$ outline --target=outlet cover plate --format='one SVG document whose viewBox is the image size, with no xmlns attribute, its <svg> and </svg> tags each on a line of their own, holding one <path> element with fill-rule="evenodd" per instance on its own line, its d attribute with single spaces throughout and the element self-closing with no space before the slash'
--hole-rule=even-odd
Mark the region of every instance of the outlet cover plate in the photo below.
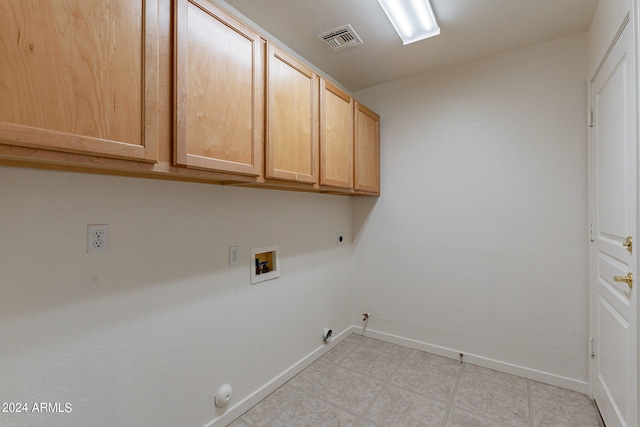
<svg viewBox="0 0 640 427">
<path fill-rule="evenodd" d="M 239 264 L 239 247 L 237 246 L 230 246 L 229 249 L 229 266 L 235 266 Z"/>
<path fill-rule="evenodd" d="M 87 253 L 103 253 L 108 252 L 109 244 L 109 230 L 107 224 L 102 224 L 100 225 L 88 225 L 87 230 Z"/>
</svg>

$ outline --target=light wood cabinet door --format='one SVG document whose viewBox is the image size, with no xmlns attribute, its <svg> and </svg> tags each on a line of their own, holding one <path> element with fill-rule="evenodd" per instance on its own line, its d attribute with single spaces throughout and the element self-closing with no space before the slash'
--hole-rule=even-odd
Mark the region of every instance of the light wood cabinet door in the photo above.
<svg viewBox="0 0 640 427">
<path fill-rule="evenodd" d="M 268 47 L 267 78 L 267 124 L 266 177 L 286 181 L 313 184 L 317 183 L 318 155 L 318 77 L 313 71 L 278 48 L 269 43 Z"/>
<path fill-rule="evenodd" d="M 352 190 L 353 186 L 354 138 L 354 114 L 353 99 L 347 94 L 331 83 L 321 79 L 320 84 L 320 185 Z"/>
<path fill-rule="evenodd" d="M 109 1 L 87 0 L 1 0 L 0 5 L 0 143 L 17 146 L 153 162 L 157 160 L 158 24 L 158 0 L 113 0 Z"/>
<path fill-rule="evenodd" d="M 374 112 L 356 101 L 355 126 L 355 183 L 354 187 L 357 192 L 379 195 L 380 189 L 380 117 Z"/>
<path fill-rule="evenodd" d="M 175 116 L 175 138 L 174 160 L 176 164 L 201 169 L 255 176 L 262 175 L 262 152 L 264 144 L 264 54 L 265 44 L 261 36 L 212 3 L 199 0 L 177 0 L 175 4 L 176 17 Z"/>
</svg>

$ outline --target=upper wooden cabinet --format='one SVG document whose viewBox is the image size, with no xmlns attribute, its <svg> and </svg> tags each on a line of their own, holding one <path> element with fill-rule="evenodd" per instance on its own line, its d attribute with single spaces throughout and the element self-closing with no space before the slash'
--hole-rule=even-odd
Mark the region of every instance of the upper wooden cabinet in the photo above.
<svg viewBox="0 0 640 427">
<path fill-rule="evenodd" d="M 321 78 L 320 86 L 320 185 L 349 190 L 353 189 L 354 136 L 354 113 L 353 100 L 348 94 Z"/>
<path fill-rule="evenodd" d="M 8 145 L 153 162 L 157 160 L 158 32 L 158 2 L 150 0 L 113 0 L 108 2 L 80 0 L 1 0 L 0 5 L 0 128 L 0 142 Z"/>
<path fill-rule="evenodd" d="M 175 139 L 174 160 L 176 164 L 201 169 L 255 176 L 262 175 L 262 156 L 264 140 L 264 56 L 265 44 L 261 36 L 210 2 L 198 0 L 177 0 L 174 5 L 176 14 L 175 25 L 176 49 L 175 62 Z"/>
<path fill-rule="evenodd" d="M 275 46 L 268 44 L 267 78 L 267 121 L 266 178 L 310 184 L 317 184 L 318 154 L 318 97 L 319 85 L 316 73 Z"/>
<path fill-rule="evenodd" d="M 355 107 L 355 182 L 354 187 L 357 192 L 376 195 L 380 194 L 380 153 L 379 149 L 380 141 L 380 117 L 374 112 L 356 101 Z"/>
<path fill-rule="evenodd" d="M 379 195 L 379 117 L 334 85 L 322 79 L 299 59 L 264 40 L 262 36 L 210 0 L 0 0 L 0 165 L 41 168 L 201 182 L 348 194 Z"/>
</svg>

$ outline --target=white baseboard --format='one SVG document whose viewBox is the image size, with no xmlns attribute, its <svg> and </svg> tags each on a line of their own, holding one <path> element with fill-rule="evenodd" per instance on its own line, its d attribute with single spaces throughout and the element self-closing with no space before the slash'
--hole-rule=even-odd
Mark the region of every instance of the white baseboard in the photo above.
<svg viewBox="0 0 640 427">
<path fill-rule="evenodd" d="M 414 340 L 374 330 L 368 329 L 353 325 L 333 337 L 331 342 L 316 349 L 243 400 L 227 410 L 224 414 L 210 422 L 204 427 L 220 427 L 225 426 L 233 421 L 311 364 L 344 339 L 354 333 L 415 349 L 457 360 L 459 359 L 460 351 Z M 581 381 L 513 364 L 468 353 L 464 353 L 464 362 L 492 369 L 583 393 L 588 393 L 588 382 Z"/>
<path fill-rule="evenodd" d="M 460 353 L 465 354 L 463 358 L 464 362 L 519 376 L 525 378 L 588 394 L 588 382 L 581 381 L 545 372 L 501 361 L 459 351 L 406 338 L 374 330 L 364 329 L 364 335 L 369 337 L 431 353 L 453 359 L 458 360 Z M 359 334 L 363 334 L 363 328 L 353 325 L 352 331 Z"/>
<path fill-rule="evenodd" d="M 330 342 L 319 347 L 287 369 L 243 400 L 226 410 L 224 414 L 205 425 L 205 427 L 223 427 L 230 423 L 251 408 L 314 362 L 353 332 L 353 327 L 349 327 L 335 336 L 335 332 Z"/>
</svg>

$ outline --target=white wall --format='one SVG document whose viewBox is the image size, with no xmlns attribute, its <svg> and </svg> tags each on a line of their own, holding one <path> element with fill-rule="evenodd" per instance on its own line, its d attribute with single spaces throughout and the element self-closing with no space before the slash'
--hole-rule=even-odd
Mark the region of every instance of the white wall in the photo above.
<svg viewBox="0 0 640 427">
<path fill-rule="evenodd" d="M 499 367 L 520 366 L 534 376 L 540 370 L 547 379 L 557 375 L 557 383 L 586 391 L 588 374 L 587 185 L 587 36 L 581 34 L 413 77 L 358 92 L 354 95 L 381 115 L 382 196 L 378 200 L 362 199 L 354 202 L 354 324 L 361 323 L 360 312 L 370 311 L 368 330 L 478 356 Z"/>
<path fill-rule="evenodd" d="M 322 327 L 331 326 L 337 333 L 350 327 L 351 200 L 346 197 L 253 189 L 0 167 L 0 402 L 56 402 L 73 404 L 71 414 L 0 414 L 0 424 L 22 426 L 202 426 L 224 414 L 214 408 L 213 397 L 218 387 L 228 381 L 234 388 L 232 407 L 322 346 Z M 280 244 L 282 277 L 253 286 L 249 284 L 250 247 Z M 86 226 L 106 222 L 110 228 L 110 251 L 106 254 L 86 254 Z M 244 266 L 228 267 L 229 245 L 239 245 Z M 344 232 L 348 242 L 338 248 L 336 244 L 336 232 Z"/>
</svg>

